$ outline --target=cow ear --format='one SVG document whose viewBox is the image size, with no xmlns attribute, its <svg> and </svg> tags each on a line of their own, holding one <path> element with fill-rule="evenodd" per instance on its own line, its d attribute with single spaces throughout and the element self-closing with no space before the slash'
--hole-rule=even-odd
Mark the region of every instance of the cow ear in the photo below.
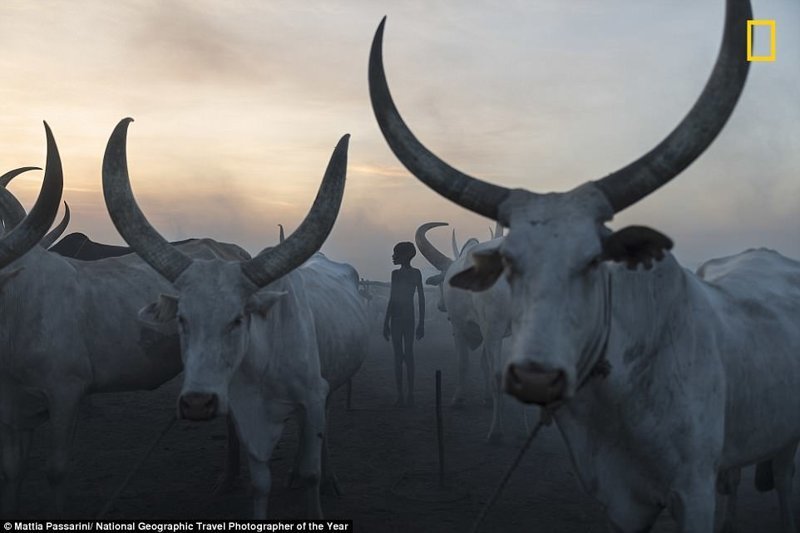
<svg viewBox="0 0 800 533">
<path fill-rule="evenodd" d="M 178 297 L 174 295 L 160 294 L 158 300 L 146 306 L 139 311 L 138 316 L 140 321 L 152 327 L 158 327 L 175 319 L 177 314 Z"/>
<path fill-rule="evenodd" d="M 659 261 L 664 257 L 664 253 L 673 247 L 673 243 L 670 238 L 654 229 L 643 226 L 629 226 L 615 232 L 606 238 L 603 243 L 603 252 L 602 259 L 617 262 L 625 262 L 630 270 L 634 270 L 641 264 L 647 269 L 651 268 L 654 261 Z"/>
<path fill-rule="evenodd" d="M 442 281 L 443 283 L 444 276 L 443 272 L 438 274 L 434 275 L 426 279 L 426 283 L 427 285 L 436 286 L 441 285 Z"/>
<path fill-rule="evenodd" d="M 490 241 L 474 247 L 469 254 L 472 265 L 458 271 L 450 278 L 449 282 L 452 287 L 478 292 L 491 288 L 504 271 L 504 267 L 500 250 L 500 243 Z"/>
<path fill-rule="evenodd" d="M 15 267 L 17 268 L 8 269 L 5 271 L 0 272 L 0 289 L 2 289 L 6 282 L 12 279 L 23 270 L 24 267 Z"/>
<path fill-rule="evenodd" d="M 289 293 L 285 291 L 261 290 L 250 296 L 245 306 L 245 314 L 258 314 L 265 316 L 271 307 L 288 294 Z"/>
</svg>

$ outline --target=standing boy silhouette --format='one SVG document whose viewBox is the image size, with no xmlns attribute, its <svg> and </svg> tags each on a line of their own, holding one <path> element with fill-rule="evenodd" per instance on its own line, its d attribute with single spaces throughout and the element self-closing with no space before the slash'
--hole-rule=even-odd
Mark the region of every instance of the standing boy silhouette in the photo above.
<svg viewBox="0 0 800 533">
<path fill-rule="evenodd" d="M 414 310 L 414 292 L 418 291 L 419 321 L 416 331 L 416 338 L 421 339 L 424 335 L 425 301 L 421 273 L 418 269 L 411 267 L 410 261 L 416 254 L 416 248 L 412 242 L 400 242 L 394 247 L 392 259 L 393 263 L 401 267 L 391 273 L 391 291 L 385 319 L 383 335 L 387 342 L 391 337 L 395 359 L 395 377 L 397 392 L 396 406 L 404 406 L 403 386 L 403 362 L 406 366 L 408 387 L 406 405 L 414 406 L 414 356 L 413 352 L 415 315 Z"/>
</svg>

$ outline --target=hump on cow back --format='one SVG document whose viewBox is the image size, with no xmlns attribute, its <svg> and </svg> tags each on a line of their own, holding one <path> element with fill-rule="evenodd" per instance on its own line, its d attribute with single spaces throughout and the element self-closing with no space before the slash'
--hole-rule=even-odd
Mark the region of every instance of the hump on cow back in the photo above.
<svg viewBox="0 0 800 533">
<path fill-rule="evenodd" d="M 49 248 L 49 250 L 63 256 L 87 261 L 119 256 L 131 253 L 131 250 L 127 247 L 108 245 L 94 242 L 82 233 L 71 233 Z"/>
</svg>

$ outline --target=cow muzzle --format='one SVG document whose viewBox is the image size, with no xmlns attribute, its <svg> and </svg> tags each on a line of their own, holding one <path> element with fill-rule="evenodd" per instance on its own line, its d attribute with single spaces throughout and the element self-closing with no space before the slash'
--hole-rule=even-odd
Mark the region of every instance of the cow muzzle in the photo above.
<svg viewBox="0 0 800 533">
<path fill-rule="evenodd" d="M 535 363 L 510 363 L 505 370 L 503 378 L 503 390 L 524 403 L 532 403 L 543 406 L 548 405 L 563 399 L 567 386 L 566 374 L 561 370 L 548 370 Z"/>
<path fill-rule="evenodd" d="M 209 420 L 215 417 L 218 411 L 219 401 L 217 395 L 212 393 L 202 393 L 190 392 L 181 395 L 179 401 L 179 409 L 181 418 L 197 421 L 202 421 Z"/>
</svg>

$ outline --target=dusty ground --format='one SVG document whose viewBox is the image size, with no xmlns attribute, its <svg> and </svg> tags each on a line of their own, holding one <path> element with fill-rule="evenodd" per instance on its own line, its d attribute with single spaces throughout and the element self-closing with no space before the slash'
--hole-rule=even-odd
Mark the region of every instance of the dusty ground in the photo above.
<svg viewBox="0 0 800 533">
<path fill-rule="evenodd" d="M 449 399 L 454 383 L 454 363 L 448 324 L 437 317 L 428 327 L 428 335 L 418 347 L 418 391 L 416 408 L 395 408 L 390 346 L 377 336 L 373 339 L 371 355 L 354 381 L 351 410 L 346 410 L 344 389 L 335 394 L 330 425 L 330 444 L 333 462 L 343 490 L 342 497 L 324 496 L 323 505 L 327 517 L 354 520 L 357 532 L 403 532 L 468 531 L 483 503 L 487 501 L 523 441 L 520 407 L 508 400 L 506 443 L 492 446 L 484 442 L 490 411 L 480 405 L 477 359 L 471 370 L 471 404 L 462 410 L 444 409 L 446 483 L 452 488 L 441 494 L 437 493 L 434 399 L 434 370 L 443 370 L 445 399 Z M 167 433 L 115 503 L 108 517 L 131 518 L 245 518 L 251 513 L 246 480 L 239 489 L 225 496 L 212 497 L 212 489 L 223 464 L 225 425 L 221 420 L 206 424 L 179 422 Z M 179 384 L 177 379 L 152 392 L 94 396 L 83 408 L 76 438 L 69 515 L 86 519 L 96 515 L 171 417 Z M 484 523 L 483 532 L 607 532 L 600 506 L 582 493 L 557 430 L 550 426 L 539 435 Z M 291 424 L 272 460 L 274 487 L 270 502 L 272 518 L 296 517 L 302 514 L 303 492 L 284 488 L 296 445 L 295 430 Z M 741 532 L 778 531 L 777 503 L 773 493 L 759 494 L 752 487 L 752 469 L 745 471 L 739 515 Z M 37 432 L 23 495 L 25 516 L 43 516 L 47 507 L 48 491 L 44 473 L 47 425 Z M 664 513 L 655 530 L 659 532 L 675 531 L 674 522 Z M 532 409 L 530 418 L 533 423 L 539 415 Z M 800 484 L 796 481 L 796 497 L 800 500 Z"/>
</svg>

